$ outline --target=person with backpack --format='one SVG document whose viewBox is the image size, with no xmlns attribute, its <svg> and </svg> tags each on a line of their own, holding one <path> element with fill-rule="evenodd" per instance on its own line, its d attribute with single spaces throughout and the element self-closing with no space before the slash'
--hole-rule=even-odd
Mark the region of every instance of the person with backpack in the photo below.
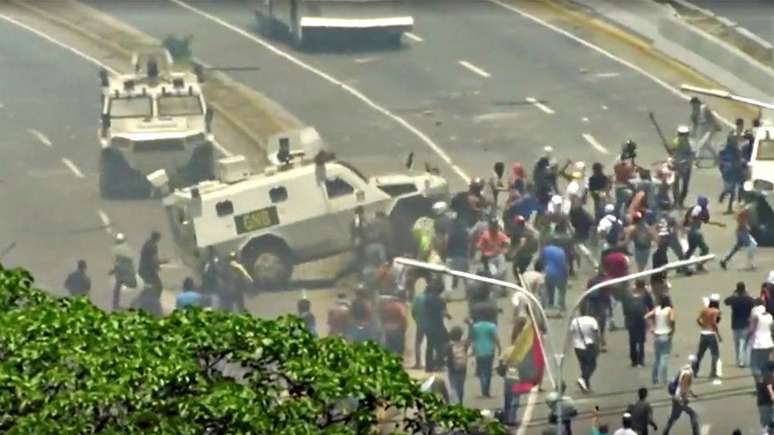
<svg viewBox="0 0 774 435">
<path fill-rule="evenodd" d="M 600 240 L 603 240 L 602 249 L 604 251 L 614 248 L 618 246 L 623 236 L 624 225 L 615 213 L 615 206 L 612 204 L 607 204 L 604 209 L 604 215 L 597 225 L 597 234 Z"/>
<path fill-rule="evenodd" d="M 692 390 L 692 386 L 694 375 L 693 368 L 696 358 L 691 354 L 688 359 L 688 364 L 684 365 L 668 386 L 668 392 L 672 400 L 672 405 L 670 415 L 663 433 L 663 435 L 668 435 L 672 427 L 682 414 L 686 413 L 689 417 L 692 430 L 692 435 L 699 435 L 699 418 L 697 413 L 690 405 L 689 398 L 699 398 Z"/>
<path fill-rule="evenodd" d="M 646 321 L 650 321 L 650 329 L 654 339 L 654 358 L 652 374 L 652 380 L 654 385 L 667 383 L 667 374 L 672 346 L 672 340 L 675 328 L 675 313 L 671 302 L 671 298 L 667 295 L 663 295 L 659 301 L 659 305 L 645 315 Z"/>
<path fill-rule="evenodd" d="M 454 326 L 449 333 L 449 341 L 446 354 L 446 362 L 449 382 L 457 402 L 456 403 L 462 405 L 464 396 L 464 386 L 466 377 L 469 346 L 469 341 L 463 339 L 463 329 L 459 326 Z"/>
<path fill-rule="evenodd" d="M 632 223 L 626 231 L 628 239 L 632 241 L 634 248 L 634 256 L 638 271 L 642 271 L 646 269 L 650 255 L 654 240 L 658 238 L 656 231 L 651 227 L 643 217 L 642 212 L 636 211 L 632 215 Z"/>
<path fill-rule="evenodd" d="M 747 265 L 742 270 L 749 270 L 751 271 L 756 269 L 755 265 L 753 261 L 758 244 L 751 232 L 750 219 L 750 211 L 747 207 L 737 212 L 736 219 L 737 227 L 735 233 L 735 240 L 734 244 L 728 253 L 723 257 L 719 263 L 721 267 L 725 270 L 727 269 L 727 264 L 740 249 L 745 248 L 747 259 Z"/>
</svg>

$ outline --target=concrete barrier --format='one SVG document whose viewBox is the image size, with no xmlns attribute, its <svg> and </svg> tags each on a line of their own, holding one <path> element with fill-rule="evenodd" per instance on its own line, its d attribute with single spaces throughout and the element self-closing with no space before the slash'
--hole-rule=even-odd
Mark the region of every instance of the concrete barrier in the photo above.
<svg viewBox="0 0 774 435">
<path fill-rule="evenodd" d="M 717 67 L 729 73 L 750 85 L 764 95 L 771 94 L 774 81 L 774 70 L 770 69 L 737 48 L 684 22 L 679 18 L 660 18 L 659 25 L 659 32 L 671 41 L 699 57 L 711 62 Z M 702 68 L 691 65 L 698 70 Z"/>
</svg>

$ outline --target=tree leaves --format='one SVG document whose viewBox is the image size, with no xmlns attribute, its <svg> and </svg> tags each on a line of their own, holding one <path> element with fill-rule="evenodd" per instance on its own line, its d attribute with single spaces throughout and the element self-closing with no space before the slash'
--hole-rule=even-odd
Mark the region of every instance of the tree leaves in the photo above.
<svg viewBox="0 0 774 435">
<path fill-rule="evenodd" d="M 358 434 L 378 431 L 377 411 L 391 409 L 397 417 L 393 431 L 408 433 L 441 433 L 453 430 L 469 431 L 480 422 L 478 412 L 444 404 L 437 396 L 421 393 L 397 360 L 374 343 L 352 345 L 338 338 L 317 339 L 308 332 L 300 319 L 288 316 L 273 320 L 256 319 L 249 315 L 192 309 L 178 310 L 160 320 L 137 310 L 106 314 L 84 298 L 58 299 L 32 287 L 33 279 L 25 270 L 0 270 L 0 410 L 0 433 L 208 433 L 295 433 Z M 490 423 L 485 433 L 503 433 L 501 426 Z"/>
</svg>

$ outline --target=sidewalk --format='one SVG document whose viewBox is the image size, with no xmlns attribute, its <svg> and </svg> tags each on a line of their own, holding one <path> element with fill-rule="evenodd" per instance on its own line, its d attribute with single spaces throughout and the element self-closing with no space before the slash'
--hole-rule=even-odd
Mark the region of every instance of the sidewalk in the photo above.
<svg viewBox="0 0 774 435">
<path fill-rule="evenodd" d="M 774 100 L 774 91 L 771 85 L 774 81 L 774 72 L 731 45 L 685 22 L 671 6 L 650 0 L 628 0 L 624 2 L 617 0 L 569 0 L 577 5 L 590 10 L 604 20 L 637 35 L 651 44 L 653 48 L 724 85 L 734 92 L 743 95 L 765 100 Z"/>
</svg>

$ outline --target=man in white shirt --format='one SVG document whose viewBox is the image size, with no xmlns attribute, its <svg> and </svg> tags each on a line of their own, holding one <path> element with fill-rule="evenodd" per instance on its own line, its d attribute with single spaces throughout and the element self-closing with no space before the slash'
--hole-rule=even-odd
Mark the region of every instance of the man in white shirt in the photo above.
<svg viewBox="0 0 774 435">
<path fill-rule="evenodd" d="M 771 329 L 774 322 L 772 315 L 767 312 L 765 307 L 761 301 L 753 308 L 750 319 L 751 352 L 750 361 L 751 370 L 756 383 L 760 383 L 767 366 L 774 344 L 774 340 L 772 340 Z"/>
<path fill-rule="evenodd" d="M 598 354 L 599 332 L 599 326 L 597 322 L 593 317 L 589 316 L 585 305 L 581 307 L 580 316 L 576 317 L 571 324 L 571 330 L 575 352 L 580 366 L 581 375 L 576 382 L 584 393 L 591 391 L 591 386 L 590 379 L 596 368 Z"/>
</svg>

